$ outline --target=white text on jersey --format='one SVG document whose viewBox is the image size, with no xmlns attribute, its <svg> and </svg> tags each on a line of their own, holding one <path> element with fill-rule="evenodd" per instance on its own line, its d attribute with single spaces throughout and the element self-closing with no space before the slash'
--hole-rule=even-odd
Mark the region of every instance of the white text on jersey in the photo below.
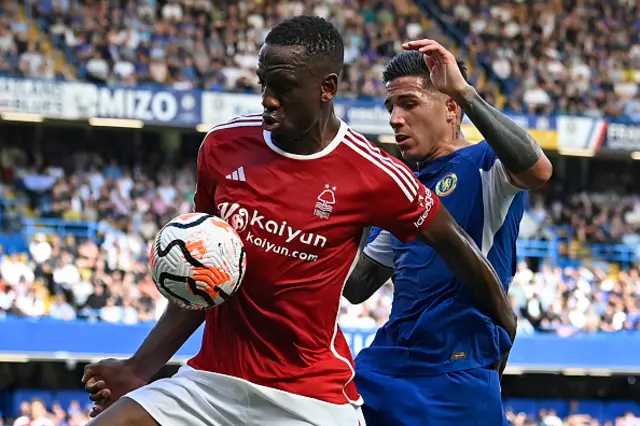
<svg viewBox="0 0 640 426">
<path fill-rule="evenodd" d="M 325 247 L 327 240 L 325 236 L 293 228 L 285 221 L 277 221 L 267 218 L 257 210 L 250 212 L 236 203 L 223 202 L 218 205 L 218 209 L 220 217 L 234 227 L 239 234 L 243 235 L 243 231 L 248 230 L 244 237 L 247 242 L 254 244 L 262 248 L 266 251 L 306 260 L 317 260 L 318 256 L 314 254 L 304 253 L 290 249 L 287 245 L 298 242 L 313 247 Z M 270 234 L 284 238 L 284 245 L 279 245 L 269 241 L 263 237 L 258 237 L 254 234 L 256 230 L 263 230 Z"/>
</svg>

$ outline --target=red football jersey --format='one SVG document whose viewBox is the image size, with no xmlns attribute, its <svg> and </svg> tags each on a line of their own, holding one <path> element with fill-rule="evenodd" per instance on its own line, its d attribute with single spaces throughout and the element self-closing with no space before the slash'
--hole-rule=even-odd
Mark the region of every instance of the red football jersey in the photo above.
<svg viewBox="0 0 640 426">
<path fill-rule="evenodd" d="M 286 153 L 272 143 L 269 132 L 263 131 L 261 116 L 238 117 L 228 123 L 214 127 L 206 136 L 199 152 L 196 211 L 217 215 L 234 226 L 244 241 L 247 259 L 247 270 L 240 290 L 224 304 L 207 312 L 202 350 L 188 364 L 194 368 L 238 377 L 254 383 L 337 404 L 350 403 L 358 404 L 361 400 L 353 383 L 354 371 L 351 353 L 337 322 L 342 291 L 372 225 L 387 229 L 403 241 L 411 240 L 427 226 L 439 206 L 439 199 L 413 177 L 412 172 L 400 162 L 379 149 L 343 122 L 334 140 L 321 152 L 306 156 Z"/>
</svg>

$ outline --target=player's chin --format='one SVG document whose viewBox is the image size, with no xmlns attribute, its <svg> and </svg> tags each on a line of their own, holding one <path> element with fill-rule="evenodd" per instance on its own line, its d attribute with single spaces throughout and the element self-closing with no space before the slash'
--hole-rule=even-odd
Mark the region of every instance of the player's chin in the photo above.
<svg viewBox="0 0 640 426">
<path fill-rule="evenodd" d="M 284 123 L 282 123 L 278 126 L 277 126 L 271 130 L 269 130 L 272 135 L 280 140 L 286 141 L 291 140 L 295 140 L 298 133 L 292 129 Z"/>
<path fill-rule="evenodd" d="M 400 146 L 399 149 L 403 159 L 407 161 L 420 161 L 425 156 L 421 156 L 417 149 L 417 147 L 413 146 L 409 147 L 400 148 Z"/>
</svg>

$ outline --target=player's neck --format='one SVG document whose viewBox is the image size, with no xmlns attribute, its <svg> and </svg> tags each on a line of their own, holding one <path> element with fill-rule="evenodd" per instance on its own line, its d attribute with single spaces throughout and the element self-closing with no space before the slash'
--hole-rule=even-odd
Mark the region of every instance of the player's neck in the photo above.
<svg viewBox="0 0 640 426">
<path fill-rule="evenodd" d="M 303 155 L 312 155 L 321 151 L 326 147 L 334 140 L 340 129 L 341 123 L 339 119 L 333 113 L 323 120 L 319 120 L 318 125 L 313 127 L 306 133 L 295 139 L 289 140 L 284 140 L 272 139 L 272 141 L 277 147 L 290 154 Z"/>
<path fill-rule="evenodd" d="M 469 146 L 471 143 L 464 139 L 453 139 L 455 140 L 443 141 L 437 144 L 436 144 L 429 154 L 428 154 L 418 162 L 418 166 L 419 166 L 429 161 L 452 154 L 458 150 Z"/>
</svg>

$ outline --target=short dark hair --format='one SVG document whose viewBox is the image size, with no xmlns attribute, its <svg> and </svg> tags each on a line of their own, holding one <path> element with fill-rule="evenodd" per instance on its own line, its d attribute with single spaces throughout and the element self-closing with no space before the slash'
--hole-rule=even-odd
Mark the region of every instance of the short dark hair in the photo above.
<svg viewBox="0 0 640 426">
<path fill-rule="evenodd" d="M 421 53 L 417 51 L 405 51 L 396 56 L 388 63 L 383 72 L 383 82 L 386 84 L 398 78 L 410 76 L 423 77 L 424 81 L 425 87 L 431 87 L 430 72 Z M 458 59 L 456 61 L 466 82 L 468 82 L 468 72 L 465 63 Z"/>
<path fill-rule="evenodd" d="M 280 46 L 296 46 L 303 47 L 308 60 L 323 64 L 331 72 L 340 73 L 343 67 L 344 55 L 344 42 L 337 28 L 330 22 L 322 18 L 314 16 L 302 15 L 282 21 L 270 30 L 265 39 L 265 44 Z"/>
</svg>

